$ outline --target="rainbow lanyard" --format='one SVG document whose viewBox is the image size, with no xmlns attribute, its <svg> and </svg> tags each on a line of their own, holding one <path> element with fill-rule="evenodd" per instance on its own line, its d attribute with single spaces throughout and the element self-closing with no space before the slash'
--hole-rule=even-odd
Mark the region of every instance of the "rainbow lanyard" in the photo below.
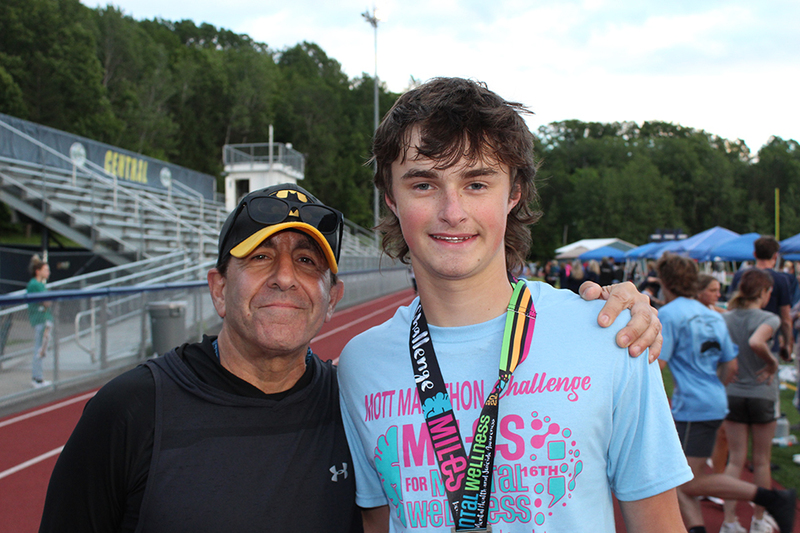
<svg viewBox="0 0 800 533">
<path fill-rule="evenodd" d="M 421 304 L 416 308 L 410 328 L 410 355 L 420 401 L 456 526 L 453 531 L 490 531 L 487 526 L 500 397 L 516 367 L 527 357 L 535 324 L 536 315 L 530 292 L 524 280 L 518 280 L 509 274 L 513 292 L 507 311 L 499 368 L 499 377 L 481 410 L 469 455 L 467 455 L 430 336 L 428 325 Z"/>
</svg>

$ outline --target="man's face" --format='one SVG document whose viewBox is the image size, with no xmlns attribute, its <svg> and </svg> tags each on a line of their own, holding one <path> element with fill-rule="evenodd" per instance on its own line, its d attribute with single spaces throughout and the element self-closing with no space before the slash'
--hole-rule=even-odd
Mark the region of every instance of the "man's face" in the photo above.
<svg viewBox="0 0 800 533">
<path fill-rule="evenodd" d="M 436 169 L 436 161 L 419 156 L 416 147 L 420 141 L 418 127 L 412 131 L 410 148 L 405 159 L 399 158 L 392 165 L 392 198 L 386 197 L 387 205 L 399 219 L 404 239 L 408 245 L 417 277 L 428 275 L 433 279 L 465 279 L 476 280 L 481 276 L 505 275 L 506 269 L 504 240 L 508 214 L 520 199 L 519 191 L 512 195 L 508 167 L 489 158 L 473 162 L 462 159 L 447 169 Z"/>
<path fill-rule="evenodd" d="M 265 355 L 305 355 L 307 347 L 324 323 L 332 316 L 335 306 L 343 295 L 342 282 L 332 285 L 329 267 L 318 245 L 305 233 L 283 230 L 267 239 L 249 255 L 241 259 L 232 257 L 225 278 L 214 268 L 209 273 L 209 283 L 215 307 L 224 321 L 223 326 L 229 339 L 241 353 L 259 353 Z"/>
</svg>

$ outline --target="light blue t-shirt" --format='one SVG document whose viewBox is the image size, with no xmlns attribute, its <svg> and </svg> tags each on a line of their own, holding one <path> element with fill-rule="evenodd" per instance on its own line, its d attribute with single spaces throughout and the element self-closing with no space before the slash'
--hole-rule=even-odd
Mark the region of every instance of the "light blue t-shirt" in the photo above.
<svg viewBox="0 0 800 533">
<path fill-rule="evenodd" d="M 514 373 L 500 401 L 489 523 L 505 533 L 538 531 L 557 532 L 615 532 L 612 492 L 623 501 L 647 498 L 687 482 L 691 476 L 670 415 L 658 365 L 648 365 L 646 354 L 634 359 L 615 345 L 615 335 L 630 317 L 624 313 L 610 329 L 596 326 L 601 303 L 587 303 L 569 291 L 557 290 L 544 283 L 529 283 L 537 315 L 530 354 Z M 409 325 L 418 300 L 400 309 L 392 319 L 354 338 L 341 354 L 339 372 L 343 416 L 355 466 L 358 505 L 369 508 L 390 504 L 390 531 L 449 531 L 453 523 L 440 472 L 419 403 L 409 353 Z M 430 327 L 431 339 L 468 452 L 482 404 L 497 380 L 505 315 L 481 324 L 454 328 Z"/>
<path fill-rule="evenodd" d="M 728 412 L 727 394 L 717 375 L 718 364 L 736 359 L 739 348 L 733 343 L 723 316 L 693 299 L 679 297 L 659 309 L 659 318 L 662 323 L 663 344 L 660 359 L 667 362 L 675 380 L 675 387 L 672 397 L 672 413 L 675 421 L 707 421 L 724 419 Z"/>
</svg>

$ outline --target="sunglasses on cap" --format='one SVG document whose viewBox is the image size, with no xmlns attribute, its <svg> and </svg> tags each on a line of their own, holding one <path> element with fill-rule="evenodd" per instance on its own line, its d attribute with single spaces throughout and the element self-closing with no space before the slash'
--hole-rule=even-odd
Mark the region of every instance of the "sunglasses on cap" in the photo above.
<svg viewBox="0 0 800 533">
<path fill-rule="evenodd" d="M 287 200 L 274 196 L 264 195 L 246 198 L 241 202 L 222 242 L 227 242 L 237 225 L 249 226 L 253 223 L 266 227 L 287 224 L 287 229 L 298 223 L 309 226 L 317 231 L 326 242 L 318 242 L 324 248 L 329 248 L 334 262 L 338 262 L 343 228 L 343 214 L 336 210 L 321 204 L 305 203 L 295 200 Z M 260 229 L 255 227 L 244 230 L 248 234 L 238 242 L 230 243 L 226 246 L 226 253 L 230 252 Z M 246 209 L 251 223 L 240 220 L 242 211 Z M 302 226 L 293 226 L 303 230 Z M 317 236 L 313 235 L 317 241 Z"/>
<path fill-rule="evenodd" d="M 253 221 L 266 225 L 272 225 L 288 221 L 291 215 L 315 228 L 324 235 L 334 234 L 340 226 L 342 214 L 335 210 L 326 206 L 313 204 L 291 205 L 285 200 L 272 196 L 263 196 L 248 199 L 243 202 L 241 208 L 247 208 L 248 214 Z M 297 210 L 297 214 L 292 214 L 292 210 Z"/>
</svg>

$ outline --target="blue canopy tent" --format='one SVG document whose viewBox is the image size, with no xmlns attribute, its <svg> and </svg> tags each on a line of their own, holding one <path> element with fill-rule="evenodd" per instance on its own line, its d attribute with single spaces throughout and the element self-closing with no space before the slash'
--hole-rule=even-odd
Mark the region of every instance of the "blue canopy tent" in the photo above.
<svg viewBox="0 0 800 533">
<path fill-rule="evenodd" d="M 641 256 L 642 259 L 658 259 L 662 255 L 664 251 L 667 251 L 670 246 L 675 244 L 676 241 L 667 241 L 669 242 L 653 243 L 657 245 L 649 249 L 643 254 Z"/>
<path fill-rule="evenodd" d="M 737 238 L 739 234 L 728 229 L 716 226 L 680 241 L 675 241 L 662 250 L 687 256 L 699 261 L 707 261 L 712 259 L 708 252 L 713 248 L 726 242 Z"/>
<path fill-rule="evenodd" d="M 760 237 L 760 233 L 747 233 L 714 247 L 708 252 L 709 260 L 716 261 L 742 261 L 753 260 L 753 242 Z"/>
<path fill-rule="evenodd" d="M 800 234 L 798 234 L 780 241 L 781 247 L 779 252 L 783 255 L 800 253 Z"/>
<path fill-rule="evenodd" d="M 654 259 L 658 259 L 666 252 L 678 254 L 683 252 L 683 244 L 687 239 L 683 239 L 685 240 L 669 241 L 661 243 L 661 247 L 653 250 L 651 252 L 647 257 Z"/>
<path fill-rule="evenodd" d="M 646 253 L 649 249 L 658 244 L 658 243 L 651 242 L 637 247 L 625 253 L 626 259 L 636 260 L 642 256 L 641 254 Z"/>
<path fill-rule="evenodd" d="M 594 250 L 591 250 L 583 253 L 578 257 L 580 261 L 596 260 L 599 261 L 606 257 L 611 257 L 616 262 L 623 262 L 626 257 L 626 252 L 616 247 L 608 245 L 609 246 L 603 246 Z"/>
<path fill-rule="evenodd" d="M 667 244 L 665 243 L 651 242 L 630 250 L 625 253 L 625 258 L 628 259 L 635 260 L 645 258 L 652 258 L 657 256 L 651 255 L 657 252 Z"/>
</svg>

